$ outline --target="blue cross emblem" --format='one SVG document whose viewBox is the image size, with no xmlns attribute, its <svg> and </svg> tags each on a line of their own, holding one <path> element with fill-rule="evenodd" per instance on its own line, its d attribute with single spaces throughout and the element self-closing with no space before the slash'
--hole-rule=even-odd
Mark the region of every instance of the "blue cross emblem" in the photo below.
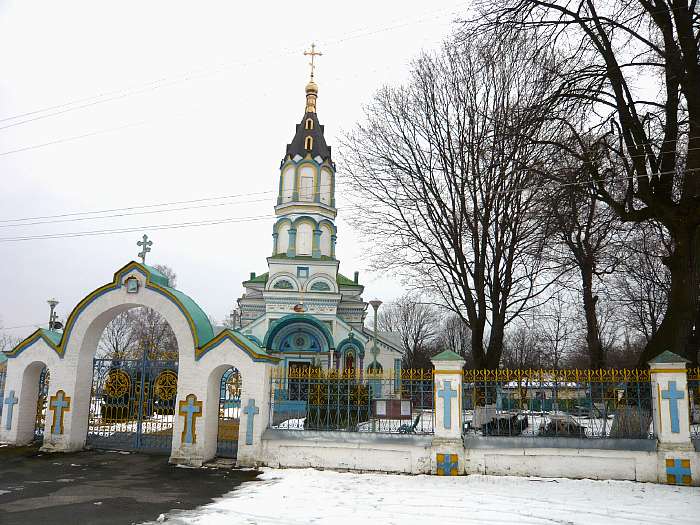
<svg viewBox="0 0 700 525">
<path fill-rule="evenodd" d="M 691 481 L 691 477 L 690 460 L 672 459 L 666 459 L 666 470 L 668 483 L 672 483 L 678 485 L 690 485 Z"/>
<path fill-rule="evenodd" d="M 6 421 L 5 429 L 9 431 L 11 429 L 12 423 L 14 405 L 18 403 L 18 399 L 15 396 L 14 390 L 11 390 L 7 398 L 5 398 L 4 402 L 7 408 Z M 2 400 L 0 397 L 0 403 Z"/>
<path fill-rule="evenodd" d="M 243 412 L 247 415 L 246 434 L 246 445 L 253 445 L 253 439 L 254 419 L 255 415 L 259 414 L 259 408 L 255 406 L 255 399 L 250 398 L 246 407 Z"/>
<path fill-rule="evenodd" d="M 437 474 L 439 475 L 446 476 L 457 475 L 458 471 L 458 458 L 457 454 L 437 454 Z"/>
<path fill-rule="evenodd" d="M 183 431 L 182 442 L 186 444 L 192 444 L 196 443 L 196 432 L 195 428 L 196 418 L 202 414 L 202 401 L 197 401 L 197 397 L 193 394 L 189 394 L 184 401 L 180 401 L 179 410 L 179 414 L 185 417 L 185 428 Z"/>
<path fill-rule="evenodd" d="M 669 400 L 669 405 L 671 424 L 671 433 L 680 433 L 679 421 L 678 401 L 684 399 L 685 395 L 684 391 L 676 390 L 676 381 L 668 381 L 668 389 L 661 392 L 662 398 Z"/>
<path fill-rule="evenodd" d="M 451 388 L 451 381 L 447 380 L 443 380 L 443 389 L 438 392 L 438 396 L 443 399 L 443 423 L 445 429 L 451 429 L 451 404 L 452 398 L 457 397 L 457 391 Z"/>
</svg>

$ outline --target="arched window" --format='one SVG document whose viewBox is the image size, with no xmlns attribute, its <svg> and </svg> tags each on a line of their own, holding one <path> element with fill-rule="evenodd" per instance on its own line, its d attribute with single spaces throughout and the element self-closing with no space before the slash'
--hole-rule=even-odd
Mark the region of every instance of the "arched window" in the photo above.
<svg viewBox="0 0 700 525">
<path fill-rule="evenodd" d="M 305 124 L 305 129 L 308 130 L 313 130 L 314 126 L 313 119 L 309 118 L 307 118 Z"/>
<path fill-rule="evenodd" d="M 273 285 L 273 289 L 291 290 L 294 288 L 293 287 L 292 283 L 288 280 L 284 279 L 280 279 Z"/>
<path fill-rule="evenodd" d="M 330 286 L 324 281 L 316 281 L 311 285 L 310 290 L 313 291 L 330 291 Z"/>
<path fill-rule="evenodd" d="M 305 146 L 304 146 L 306 150 L 312 150 L 313 148 L 313 139 L 311 136 L 307 136 L 305 139 Z"/>
</svg>

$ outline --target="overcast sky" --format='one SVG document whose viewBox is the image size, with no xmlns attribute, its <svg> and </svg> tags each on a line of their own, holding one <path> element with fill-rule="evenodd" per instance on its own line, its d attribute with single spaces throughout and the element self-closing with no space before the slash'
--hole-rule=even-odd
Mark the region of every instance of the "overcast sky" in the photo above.
<svg viewBox="0 0 700 525">
<path fill-rule="evenodd" d="M 137 256 L 140 233 L 148 233 L 155 242 L 147 263 L 170 265 L 178 274 L 178 287 L 198 302 L 207 313 L 219 320 L 226 317 L 242 292 L 241 282 L 253 271 L 263 273 L 271 250 L 271 233 L 280 159 L 304 112 L 304 87 L 308 78 L 307 60 L 301 53 L 313 40 L 324 54 L 318 61 L 319 113 L 330 146 L 362 116 L 362 107 L 382 84 L 398 84 L 406 78 L 410 60 L 423 49 L 434 49 L 449 32 L 463 2 L 451 0 L 384 2 L 293 2 L 57 1 L 0 0 L 0 221 L 0 320 L 12 335 L 25 336 L 48 317 L 46 301 L 51 295 L 60 300 L 58 311 L 62 320 L 85 294 L 111 280 L 114 271 Z M 341 272 L 349 276 L 360 269 L 366 298 L 392 299 L 401 293 L 401 284 L 389 277 L 368 274 L 362 249 L 347 225 L 343 194 L 338 194 L 338 251 Z M 202 202 L 210 207 L 104 219 L 17 226 L 8 220 L 222 196 L 243 195 L 233 199 Z M 136 227 L 139 232 L 3 243 L 9 237 Z M 145 226 L 240 217 L 264 219 L 202 227 L 153 231 Z M 338 164 L 338 176 L 342 184 L 343 166 Z"/>
</svg>

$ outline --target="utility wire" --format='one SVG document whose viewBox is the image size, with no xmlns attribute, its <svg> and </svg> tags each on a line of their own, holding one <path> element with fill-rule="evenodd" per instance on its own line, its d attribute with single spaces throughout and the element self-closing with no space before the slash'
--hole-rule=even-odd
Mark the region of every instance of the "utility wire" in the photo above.
<svg viewBox="0 0 700 525">
<path fill-rule="evenodd" d="M 72 212 L 50 215 L 0 220 L 0 228 L 28 226 L 113 218 L 117 218 L 150 214 L 201 209 L 241 204 L 267 202 L 269 199 L 257 199 L 245 201 L 231 202 L 179 207 L 129 213 L 117 213 L 110 215 L 99 215 L 92 217 L 83 217 L 89 215 L 117 212 L 124 212 L 184 204 L 196 203 L 234 198 L 254 196 L 276 193 L 278 189 L 258 192 L 244 193 L 187 200 L 151 204 L 84 212 Z M 587 186 L 596 185 L 596 181 L 589 180 L 564 183 L 551 183 L 553 187 L 558 188 L 578 186 Z M 639 175 L 634 175 L 625 177 L 612 177 L 599 182 L 622 182 L 628 180 L 648 177 Z M 539 187 L 526 187 L 502 191 L 496 194 L 510 194 L 536 190 Z M 346 209 L 370 209 L 361 205 L 353 205 L 335 208 L 339 210 Z M 700 168 L 690 168 L 685 171 L 698 171 Z M 319 196 L 321 192 L 313 192 L 312 196 Z M 666 174 L 676 172 L 662 172 L 654 175 Z M 321 185 L 321 189 L 329 185 Z M 371 203 L 366 206 L 372 207 Z"/>
<path fill-rule="evenodd" d="M 200 68 L 180 75 L 174 78 L 164 77 L 128 88 L 82 98 L 73 101 L 55 105 L 11 116 L 0 118 L 0 122 L 5 122 L 25 117 L 31 117 L 20 121 L 0 126 L 0 130 L 90 107 L 100 104 L 133 96 L 164 87 L 219 73 L 233 67 L 240 66 L 245 67 L 272 58 L 280 59 L 298 52 L 304 45 L 285 47 L 278 51 L 264 55 L 252 60 L 231 62 L 207 68 Z M 440 14 L 455 8 L 462 3 L 411 19 L 398 20 L 394 24 L 372 29 L 368 26 L 349 32 L 338 38 L 326 41 L 327 45 L 332 45 L 401 28 L 429 20 L 444 18 Z M 43 115 L 47 111 L 54 112 Z"/>
</svg>

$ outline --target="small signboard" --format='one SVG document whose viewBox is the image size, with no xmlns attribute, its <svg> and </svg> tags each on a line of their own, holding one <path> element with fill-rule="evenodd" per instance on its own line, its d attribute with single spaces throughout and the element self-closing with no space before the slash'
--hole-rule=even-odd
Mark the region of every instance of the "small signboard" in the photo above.
<svg viewBox="0 0 700 525">
<path fill-rule="evenodd" d="M 412 420 L 412 404 L 411 400 L 391 399 L 375 399 L 373 402 L 373 415 L 379 419 L 387 419 Z"/>
</svg>

